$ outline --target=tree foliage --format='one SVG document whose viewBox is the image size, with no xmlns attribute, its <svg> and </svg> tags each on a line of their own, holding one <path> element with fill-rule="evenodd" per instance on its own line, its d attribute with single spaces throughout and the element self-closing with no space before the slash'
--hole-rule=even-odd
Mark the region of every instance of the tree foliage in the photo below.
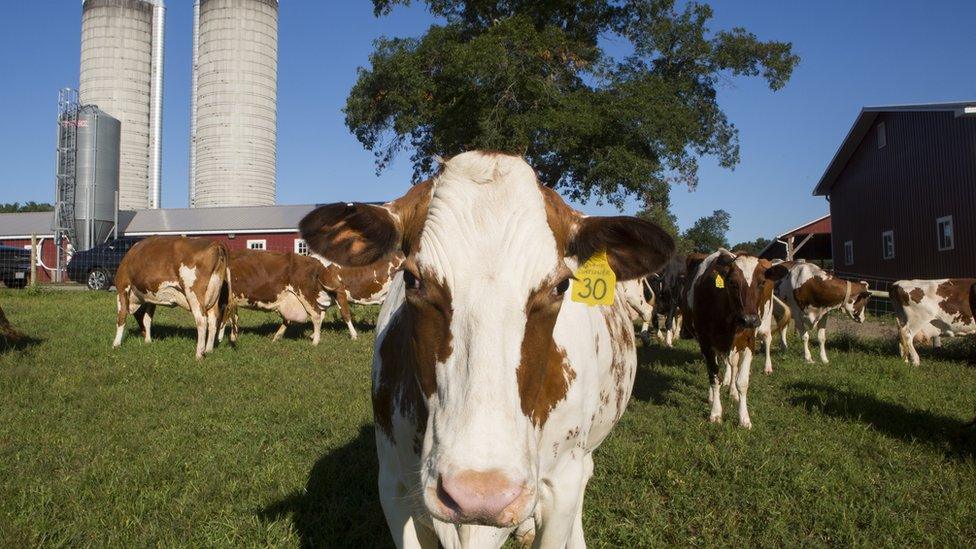
<svg viewBox="0 0 976 549">
<path fill-rule="evenodd" d="M 710 253 L 722 248 L 729 248 L 727 233 L 729 229 L 731 217 L 729 213 L 720 209 L 714 211 L 712 215 L 699 218 L 682 236 L 687 242 L 692 251 L 703 253 Z"/>
<path fill-rule="evenodd" d="M 4 203 L 0 204 L 0 213 L 40 212 L 53 211 L 54 207 L 48 203 L 39 203 L 32 201 L 30 201 L 22 204 L 18 202 L 10 203 Z"/>
<path fill-rule="evenodd" d="M 713 12 L 707 4 L 669 0 L 423 0 L 432 14 L 444 20 L 417 38 L 382 38 L 376 41 L 368 69 L 361 69 L 345 105 L 346 124 L 360 142 L 375 154 L 378 172 L 387 167 L 401 151 L 410 150 L 415 182 L 435 171 L 435 155 L 449 156 L 473 148 L 503 150 L 525 155 L 544 183 L 579 201 L 595 198 L 620 206 L 627 195 L 665 197 L 674 181 L 696 185 L 699 155 L 713 155 L 723 167 L 731 168 L 739 161 L 738 132 L 717 103 L 717 87 L 734 76 L 760 76 L 774 91 L 786 84 L 798 60 L 789 42 L 762 41 L 742 27 L 714 31 L 708 26 Z M 376 16 L 383 16 L 411 0 L 373 0 Z M 614 56 L 604 49 L 605 43 L 619 44 L 626 53 Z"/>
<path fill-rule="evenodd" d="M 732 249 L 738 251 L 742 251 L 753 255 L 757 255 L 765 249 L 771 242 L 770 240 L 762 237 L 760 237 L 752 241 L 741 242 L 735 245 Z"/>
</svg>

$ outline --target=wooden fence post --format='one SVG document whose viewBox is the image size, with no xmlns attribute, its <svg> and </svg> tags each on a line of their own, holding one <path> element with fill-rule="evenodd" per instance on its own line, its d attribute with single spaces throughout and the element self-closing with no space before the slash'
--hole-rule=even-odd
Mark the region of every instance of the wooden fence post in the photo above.
<svg viewBox="0 0 976 549">
<path fill-rule="evenodd" d="M 37 243 L 37 235 L 32 233 L 31 238 L 30 270 L 30 284 L 33 288 L 37 283 L 37 260 L 38 256 Z"/>
</svg>

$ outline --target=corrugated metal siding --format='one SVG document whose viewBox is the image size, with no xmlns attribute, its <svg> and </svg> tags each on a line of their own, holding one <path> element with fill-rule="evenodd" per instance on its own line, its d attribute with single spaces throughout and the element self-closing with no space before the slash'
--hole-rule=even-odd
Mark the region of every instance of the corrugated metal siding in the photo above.
<svg viewBox="0 0 976 549">
<path fill-rule="evenodd" d="M 886 146 L 878 150 L 876 128 L 868 132 L 831 190 L 832 243 L 836 269 L 841 274 L 879 280 L 918 278 L 968 277 L 976 274 L 976 118 L 956 118 L 951 112 L 898 112 L 881 114 L 875 124 L 885 122 Z M 938 251 L 936 218 L 953 215 L 955 250 Z M 895 259 L 883 260 L 882 234 L 885 230 L 894 230 Z M 854 241 L 854 265 L 846 265 L 844 258 L 844 242 Z"/>
</svg>

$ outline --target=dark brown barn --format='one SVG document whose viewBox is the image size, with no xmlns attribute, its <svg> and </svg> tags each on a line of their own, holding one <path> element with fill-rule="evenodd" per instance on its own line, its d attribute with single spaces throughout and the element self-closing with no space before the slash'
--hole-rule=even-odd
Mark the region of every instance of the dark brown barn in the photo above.
<svg viewBox="0 0 976 549">
<path fill-rule="evenodd" d="M 863 109 L 812 194 L 827 197 L 830 203 L 834 268 L 839 275 L 869 281 L 875 289 L 885 290 L 893 280 L 976 276 L 976 105 L 967 103 L 873 107 Z"/>
</svg>

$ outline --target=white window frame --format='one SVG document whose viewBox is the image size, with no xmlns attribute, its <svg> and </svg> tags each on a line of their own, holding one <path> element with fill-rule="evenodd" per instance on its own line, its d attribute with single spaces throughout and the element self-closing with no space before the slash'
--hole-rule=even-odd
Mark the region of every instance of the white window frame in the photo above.
<svg viewBox="0 0 976 549">
<path fill-rule="evenodd" d="M 882 232 L 882 245 L 883 251 L 882 255 L 883 259 L 895 259 L 895 246 L 894 235 L 893 230 L 887 230 Z M 887 240 L 888 238 L 890 238 L 890 255 Z"/>
<path fill-rule="evenodd" d="M 42 245 L 38 245 L 38 252 L 35 257 L 35 265 L 42 266 L 41 257 L 41 251 Z M 32 245 L 28 244 L 23 246 L 24 249 L 29 251 L 32 249 Z"/>
<path fill-rule="evenodd" d="M 248 239 L 246 242 L 246 246 L 248 250 L 260 250 L 264 251 L 267 250 L 267 244 L 266 239 Z M 259 247 L 254 247 L 255 244 Z"/>
<path fill-rule="evenodd" d="M 878 149 L 884 148 L 886 145 L 886 130 L 884 122 L 880 122 L 877 126 L 877 137 Z"/>
<path fill-rule="evenodd" d="M 307 242 L 303 239 L 297 237 L 294 241 L 294 253 L 307 256 L 310 252 Z"/>
<path fill-rule="evenodd" d="M 853 241 L 849 240 L 844 242 L 844 255 L 845 265 L 853 265 L 854 261 L 854 256 Z"/>
<path fill-rule="evenodd" d="M 939 251 L 948 251 L 954 249 L 955 239 L 953 216 L 950 215 L 937 218 L 937 246 Z M 949 228 L 949 245 L 944 247 L 942 242 L 944 233 L 943 228 L 944 224 L 948 224 Z"/>
</svg>

